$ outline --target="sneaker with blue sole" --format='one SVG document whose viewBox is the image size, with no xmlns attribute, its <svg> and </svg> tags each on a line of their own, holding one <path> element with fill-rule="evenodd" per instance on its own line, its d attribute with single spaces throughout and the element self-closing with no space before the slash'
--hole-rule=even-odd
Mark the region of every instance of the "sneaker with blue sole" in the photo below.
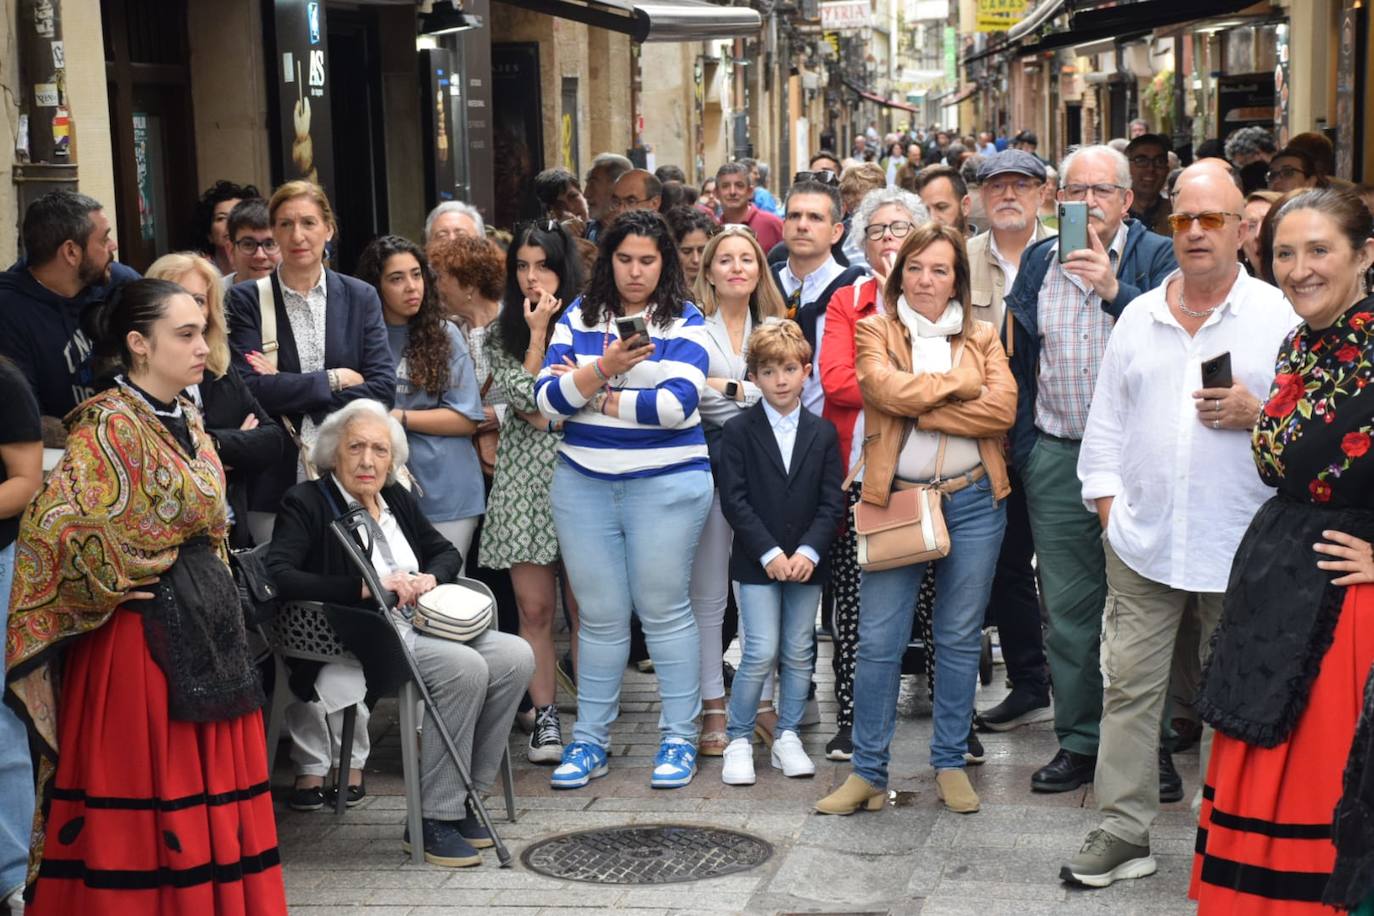
<svg viewBox="0 0 1374 916">
<path fill-rule="evenodd" d="M 675 788 L 688 785 L 692 780 L 696 772 L 697 749 L 686 739 L 669 737 L 663 740 L 655 759 L 655 765 L 651 779 L 651 787 L 656 788 Z"/>
<path fill-rule="evenodd" d="M 606 750 L 596 745 L 582 741 L 574 741 L 564 748 L 560 764 L 551 775 L 550 784 L 553 789 L 571 789 L 585 787 L 592 779 L 604 776 L 608 771 Z"/>
</svg>

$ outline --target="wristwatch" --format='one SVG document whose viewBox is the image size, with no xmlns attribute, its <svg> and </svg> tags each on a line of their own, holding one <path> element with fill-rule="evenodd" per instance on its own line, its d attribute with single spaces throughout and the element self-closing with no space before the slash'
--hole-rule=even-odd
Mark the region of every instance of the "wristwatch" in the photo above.
<svg viewBox="0 0 1374 916">
<path fill-rule="evenodd" d="M 726 397 L 732 400 L 739 400 L 740 387 L 737 381 L 731 380 L 726 383 L 724 392 Z"/>
</svg>

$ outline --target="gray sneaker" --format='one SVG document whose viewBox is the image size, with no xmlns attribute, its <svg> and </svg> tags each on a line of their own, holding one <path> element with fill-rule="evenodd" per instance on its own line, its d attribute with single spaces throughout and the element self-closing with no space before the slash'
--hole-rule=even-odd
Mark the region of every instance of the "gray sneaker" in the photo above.
<svg viewBox="0 0 1374 916">
<path fill-rule="evenodd" d="M 1119 880 L 1145 877 L 1156 873 L 1157 865 L 1148 847 L 1131 844 L 1101 829 L 1096 829 L 1089 834 L 1078 854 L 1059 872 L 1062 881 L 1093 888 L 1104 888 Z"/>
</svg>

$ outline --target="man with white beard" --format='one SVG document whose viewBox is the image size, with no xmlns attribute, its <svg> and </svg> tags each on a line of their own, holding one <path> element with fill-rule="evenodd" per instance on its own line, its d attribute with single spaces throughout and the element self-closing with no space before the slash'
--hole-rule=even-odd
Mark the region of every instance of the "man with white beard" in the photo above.
<svg viewBox="0 0 1374 916">
<path fill-rule="evenodd" d="M 1016 469 L 1009 466 L 1013 491 L 1008 499 L 1007 524 L 989 603 L 999 636 L 1012 690 L 1002 702 L 978 714 L 976 724 L 982 730 L 1002 731 L 1050 718 L 1050 690 L 1032 559 L 1034 550 L 1024 494 Z M 1002 327 L 1005 295 L 1015 281 L 1022 254 L 1031 245 L 1054 234 L 1037 218 L 1046 177 L 1045 164 L 1031 153 L 1011 148 L 989 157 L 978 171 L 979 194 L 990 229 L 967 241 L 971 280 L 971 302 L 975 317 Z"/>
</svg>

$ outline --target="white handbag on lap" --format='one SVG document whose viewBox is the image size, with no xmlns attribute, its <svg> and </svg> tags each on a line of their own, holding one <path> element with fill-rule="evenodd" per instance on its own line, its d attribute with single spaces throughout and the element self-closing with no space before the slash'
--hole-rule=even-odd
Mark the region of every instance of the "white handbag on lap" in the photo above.
<svg viewBox="0 0 1374 916">
<path fill-rule="evenodd" d="M 461 584 L 448 583 L 440 585 L 419 597 L 412 622 L 415 629 L 430 636 L 461 642 L 470 641 L 488 628 L 494 617 L 495 605 L 489 593 Z"/>
</svg>

